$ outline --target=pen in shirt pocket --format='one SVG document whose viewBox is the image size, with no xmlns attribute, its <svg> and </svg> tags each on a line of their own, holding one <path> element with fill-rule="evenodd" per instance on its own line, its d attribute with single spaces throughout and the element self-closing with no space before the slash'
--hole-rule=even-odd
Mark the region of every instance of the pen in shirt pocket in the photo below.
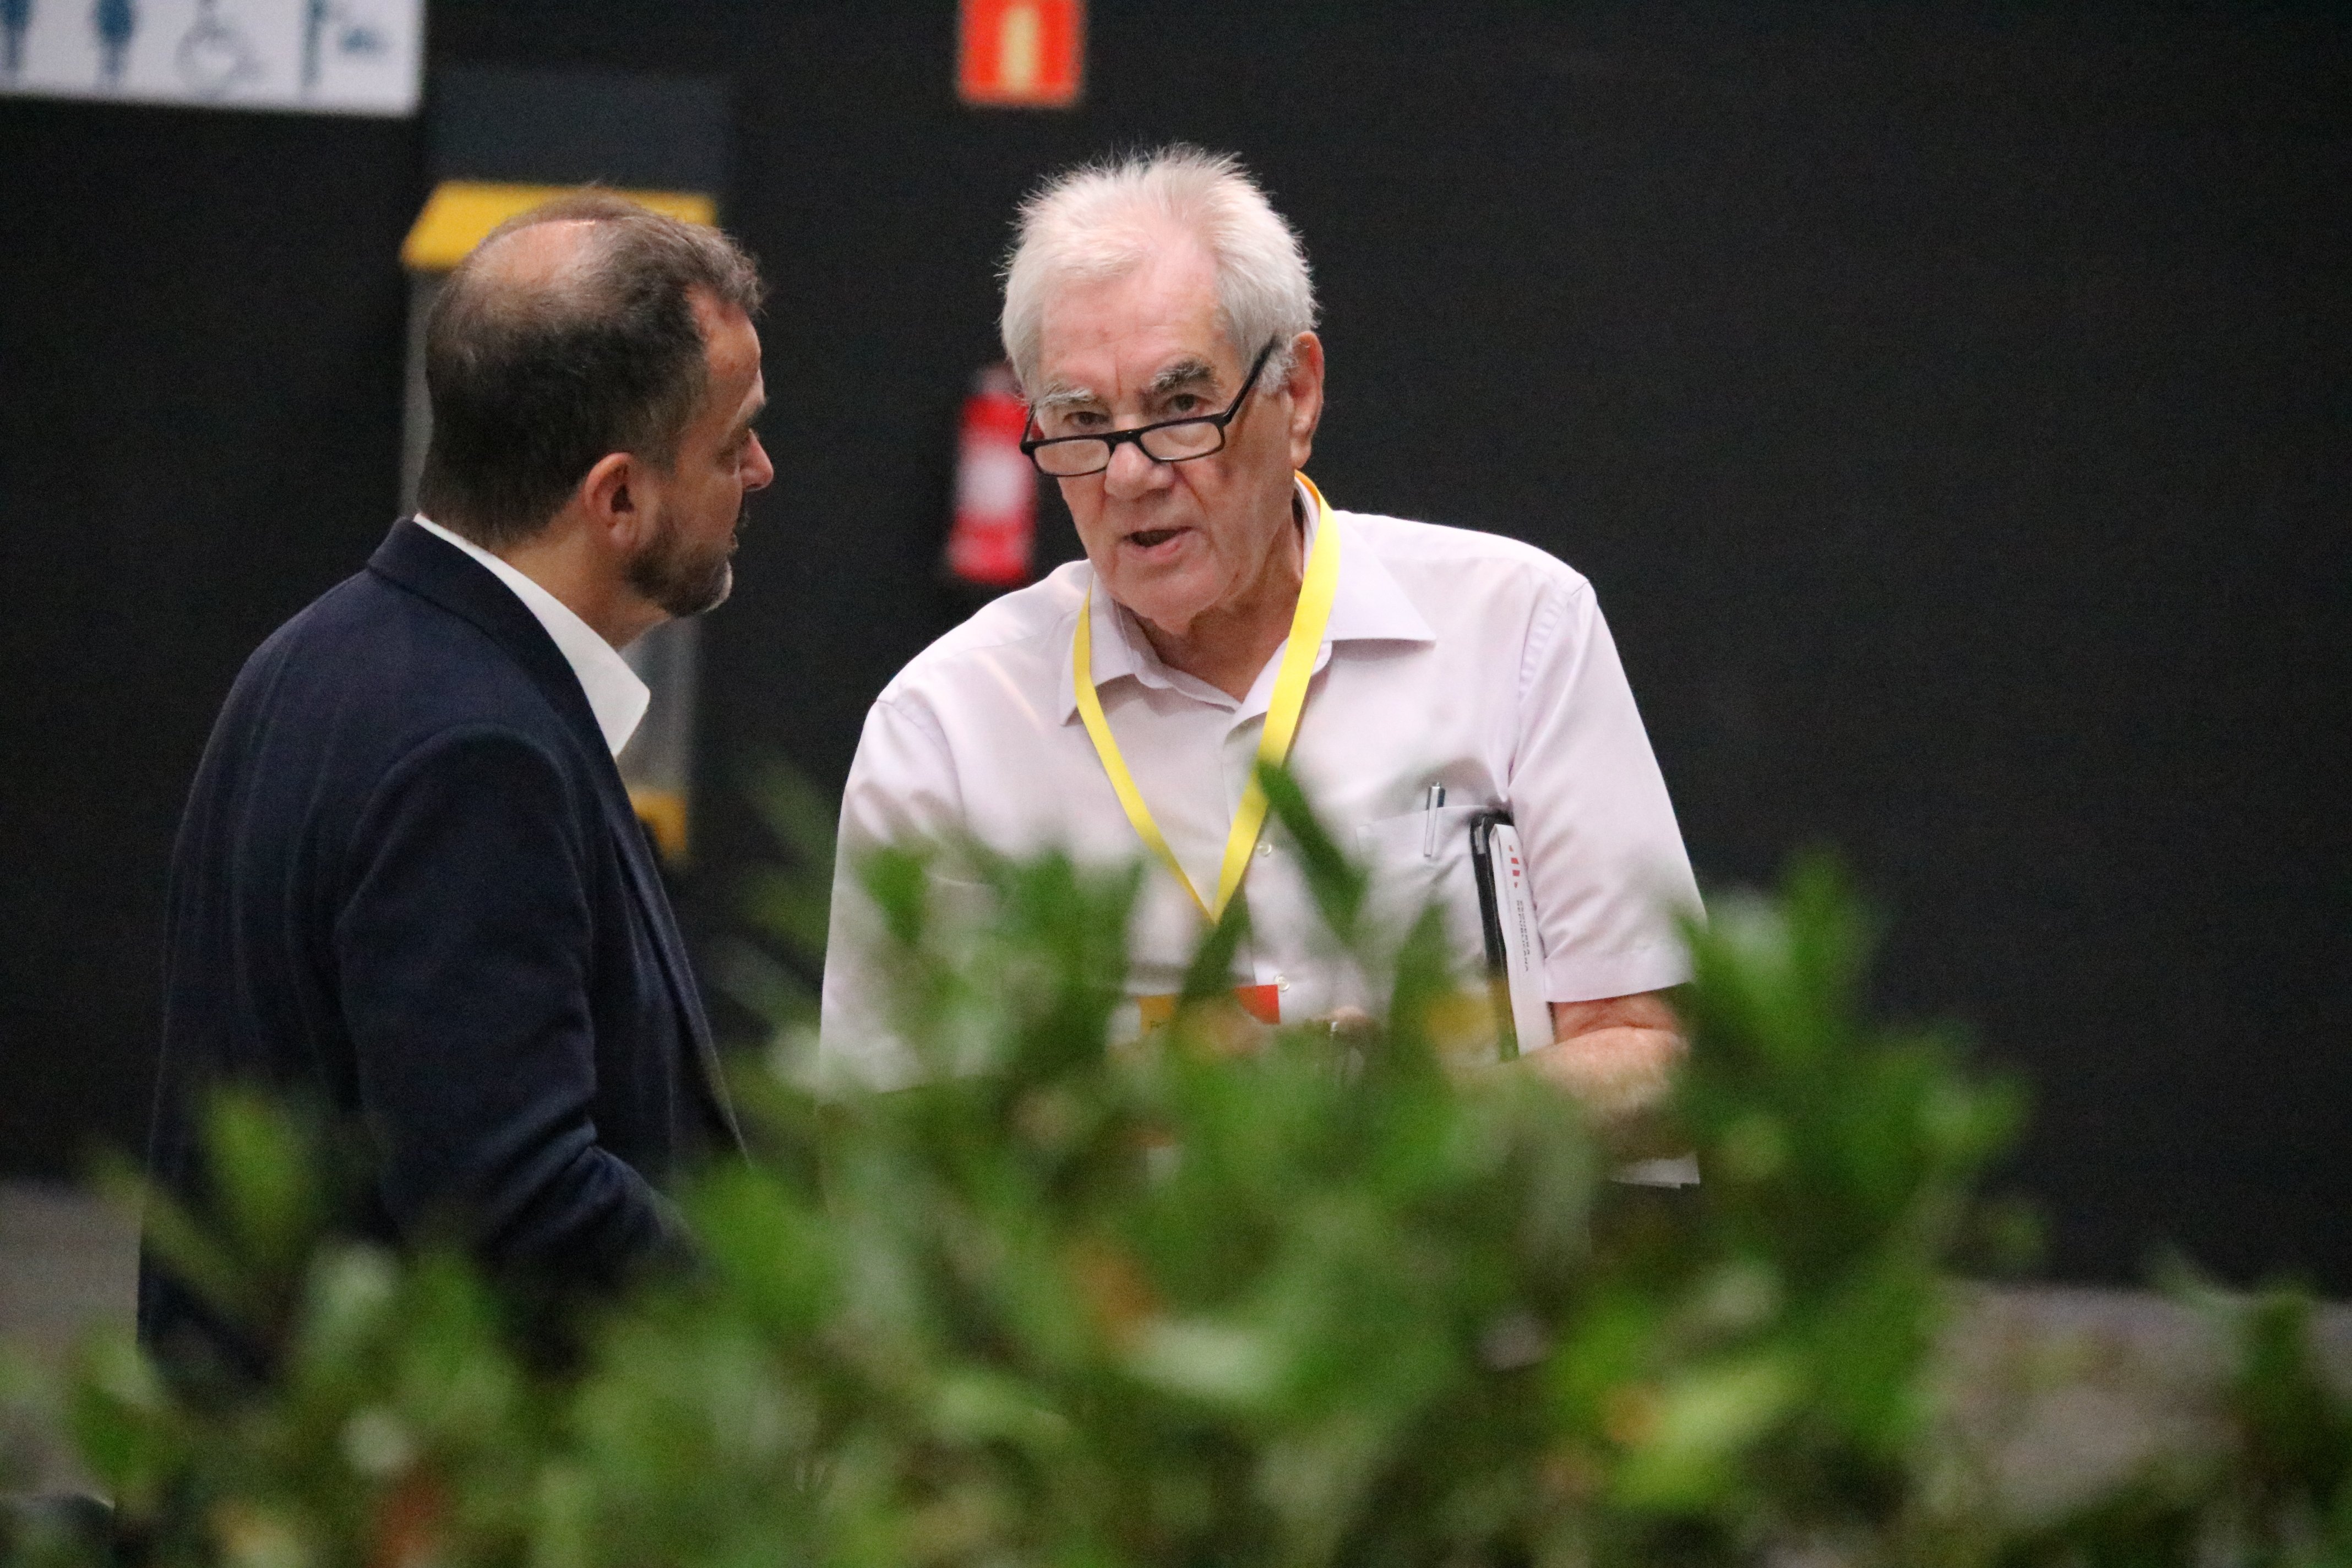
<svg viewBox="0 0 2352 1568">
<path fill-rule="evenodd" d="M 1446 792 L 1443 784 L 1433 783 L 1427 787 L 1424 805 L 1424 831 L 1423 856 L 1425 860 L 1433 860 L 1436 857 L 1438 842 L 1438 814 L 1445 803 Z"/>
</svg>

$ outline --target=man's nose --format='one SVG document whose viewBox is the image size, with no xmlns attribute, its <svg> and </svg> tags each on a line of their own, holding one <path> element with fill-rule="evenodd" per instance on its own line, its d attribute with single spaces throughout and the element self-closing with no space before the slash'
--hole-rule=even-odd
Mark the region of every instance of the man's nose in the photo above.
<svg viewBox="0 0 2352 1568">
<path fill-rule="evenodd" d="M 772 482 L 775 474 L 772 463 L 755 432 L 748 443 L 744 485 L 747 492 L 763 489 Z"/>
<path fill-rule="evenodd" d="M 1165 482 L 1167 465 L 1156 462 L 1144 452 L 1138 442 L 1129 441 L 1114 446 L 1105 477 L 1106 490 L 1123 499 L 1146 493 Z"/>
</svg>

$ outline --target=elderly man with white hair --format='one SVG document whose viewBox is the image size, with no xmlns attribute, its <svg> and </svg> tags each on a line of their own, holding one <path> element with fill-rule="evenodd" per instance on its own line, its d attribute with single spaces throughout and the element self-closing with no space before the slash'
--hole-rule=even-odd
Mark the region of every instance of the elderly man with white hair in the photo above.
<svg viewBox="0 0 2352 1568">
<path fill-rule="evenodd" d="M 1371 869 L 1381 907 L 1401 912 L 1439 903 L 1465 974 L 1482 969 L 1485 952 L 1468 826 L 1482 811 L 1511 811 L 1524 848 L 1555 1039 L 1528 1058 L 1602 1101 L 1641 1101 L 1658 1089 L 1683 1046 L 1663 991 L 1688 977 L 1675 916 L 1698 901 L 1668 798 L 1608 631 L 1585 579 L 1545 552 L 1507 538 L 1331 508 L 1303 473 L 1323 409 L 1325 359 L 1300 240 L 1233 159 L 1179 147 L 1061 174 L 1025 203 L 1005 281 L 1003 341 L 1033 411 L 1024 449 L 1061 486 L 1087 557 L 991 604 L 908 663 L 872 706 L 846 787 L 822 1027 L 828 1061 L 877 1083 L 903 1082 L 913 1068 L 892 1036 L 873 911 L 856 879 L 862 854 L 882 843 L 967 837 L 1016 854 L 1058 845 L 1088 862 L 1152 859 L 1130 937 L 1129 988 L 1143 1024 L 1163 1013 L 1210 921 L 1240 897 L 1249 916 L 1234 982 L 1252 1011 L 1286 1022 L 1334 1016 L 1372 1002 L 1321 929 L 1296 858 L 1264 828 L 1256 762 L 1283 756 L 1328 823 Z"/>
</svg>

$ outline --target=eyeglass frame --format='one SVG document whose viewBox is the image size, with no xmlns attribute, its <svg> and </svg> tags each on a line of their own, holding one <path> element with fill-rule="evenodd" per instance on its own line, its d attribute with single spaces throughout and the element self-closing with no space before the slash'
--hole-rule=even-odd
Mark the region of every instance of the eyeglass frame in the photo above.
<svg viewBox="0 0 2352 1568">
<path fill-rule="evenodd" d="M 1281 340 L 1270 339 L 1253 363 L 1234 400 L 1221 414 L 1190 416 L 1114 431 L 1056 437 L 1027 437 L 1025 429 L 1037 426 L 1036 404 L 1032 403 L 1020 449 L 1041 473 L 1055 479 L 1082 478 L 1107 471 L 1120 444 L 1132 442 L 1147 459 L 1156 464 L 1175 464 L 1214 455 L 1225 448 L 1227 426 L 1235 419 Z M 1171 458 L 1157 458 L 1141 442 L 1144 436 L 1177 426 L 1196 424 L 1213 426 L 1218 433 L 1217 445 L 1201 452 Z M 1070 473 L 1055 473 L 1038 460 L 1037 451 L 1044 447 L 1081 441 L 1101 442 L 1106 447 L 1106 459 L 1100 468 Z"/>
</svg>

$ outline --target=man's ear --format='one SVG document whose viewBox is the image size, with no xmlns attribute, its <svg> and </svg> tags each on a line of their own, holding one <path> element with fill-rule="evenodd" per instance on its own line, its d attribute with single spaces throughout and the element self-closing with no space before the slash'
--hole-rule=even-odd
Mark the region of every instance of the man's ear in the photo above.
<svg viewBox="0 0 2352 1568">
<path fill-rule="evenodd" d="M 649 517 L 645 486 L 646 468 L 629 452 L 614 452 L 598 460 L 583 479 L 578 494 L 582 509 L 601 542 L 625 553 L 634 552 L 642 542 Z"/>
<path fill-rule="evenodd" d="M 1311 454 L 1313 440 L 1324 405 L 1325 357 L 1318 335 L 1307 331 L 1294 340 L 1291 351 L 1291 365 L 1283 388 L 1292 397 L 1289 422 L 1290 458 L 1293 468 L 1303 468 Z"/>
</svg>

